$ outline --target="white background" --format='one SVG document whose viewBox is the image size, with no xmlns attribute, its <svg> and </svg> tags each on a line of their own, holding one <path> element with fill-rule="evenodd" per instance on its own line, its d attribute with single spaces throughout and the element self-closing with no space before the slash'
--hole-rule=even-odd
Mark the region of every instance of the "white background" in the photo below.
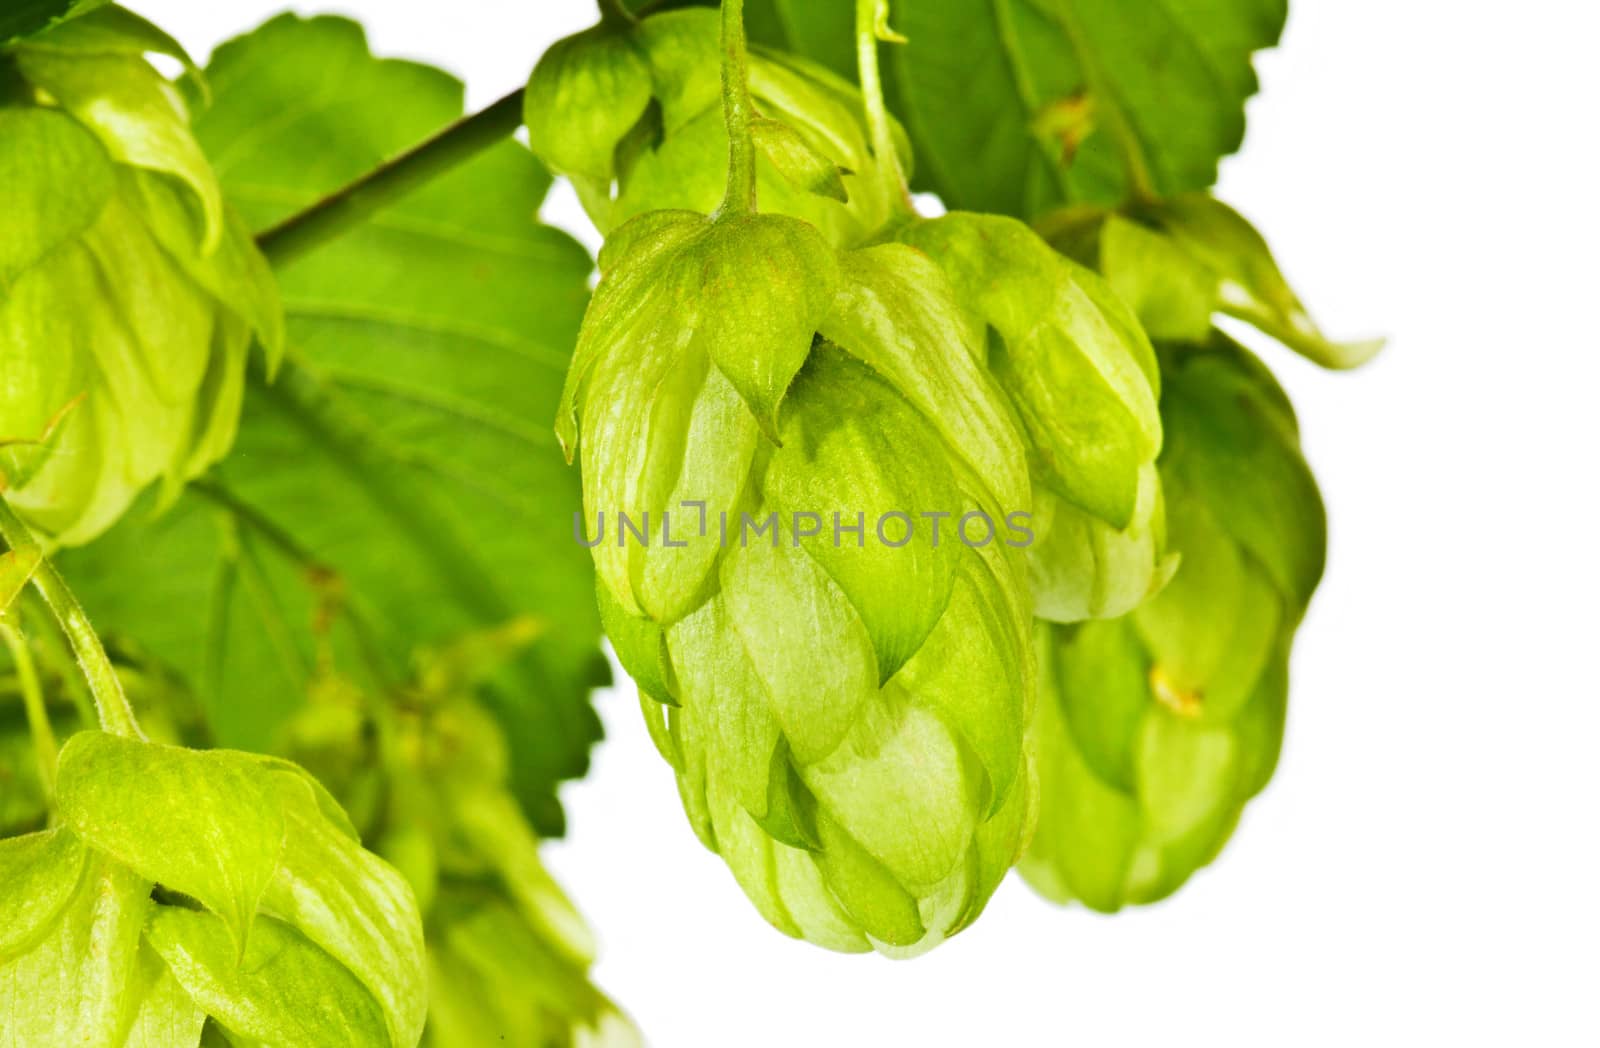
<svg viewBox="0 0 1600 1048">
<path fill-rule="evenodd" d="M 1251 105 L 1248 144 L 1224 169 L 1221 193 L 1259 223 L 1324 325 L 1337 335 L 1390 334 L 1387 355 L 1356 375 L 1326 375 L 1278 350 L 1267 352 L 1299 403 L 1306 443 L 1332 511 L 1331 569 L 1300 640 L 1288 743 L 1279 775 L 1219 862 L 1168 904 L 1112 918 L 1050 908 L 1010 881 L 976 928 L 912 963 L 832 956 L 771 932 L 686 827 L 668 769 L 650 748 L 629 688 L 600 697 L 609 733 L 590 779 L 564 791 L 573 835 L 549 850 L 552 865 L 597 927 L 606 952 L 596 974 L 660 1046 L 1053 1045 L 1600 1045 L 1600 928 L 1596 748 L 1600 743 L 1600 580 L 1594 540 L 1600 209 L 1596 207 L 1599 7 L 1590 0 L 1296 0 L 1282 48 L 1259 59 L 1264 91 Z M 428 60 L 466 77 L 475 106 L 518 86 L 547 43 L 594 20 L 587 0 L 330 1 L 327 7 L 361 16 L 379 53 Z M 283 6 L 261 0 L 128 0 L 203 57 L 213 45 Z M 550 217 L 587 238 L 580 210 L 559 190 Z"/>
</svg>

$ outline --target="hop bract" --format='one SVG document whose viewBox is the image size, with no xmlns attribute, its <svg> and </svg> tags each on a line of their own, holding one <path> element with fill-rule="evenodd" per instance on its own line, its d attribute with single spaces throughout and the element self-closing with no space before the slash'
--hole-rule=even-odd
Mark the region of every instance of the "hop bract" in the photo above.
<svg viewBox="0 0 1600 1048">
<path fill-rule="evenodd" d="M 603 277 L 584 325 L 559 428 L 566 446 L 582 451 L 587 541 L 593 542 L 603 614 L 620 656 L 647 695 L 646 714 L 701 840 L 721 854 L 759 910 L 779 929 L 837 950 L 925 951 L 975 918 L 1023 845 L 1032 819 L 1033 780 L 1022 746 L 1033 691 L 1024 539 L 1007 522 L 1031 500 L 1022 448 L 1001 396 L 984 373 L 947 279 L 922 253 L 896 243 L 837 254 L 815 228 L 788 216 L 672 212 L 644 215 L 615 233 L 602 256 Z"/>
<path fill-rule="evenodd" d="M 722 112 L 716 11 L 692 8 L 659 14 L 629 25 L 606 23 L 555 44 L 540 62 L 528 86 L 526 112 L 532 148 L 549 167 L 573 181 L 593 222 L 607 234 L 631 218 L 652 210 L 685 209 L 710 212 L 723 197 L 729 144 Z M 758 174 L 763 211 L 803 218 L 836 244 L 857 244 L 885 224 L 894 203 L 881 182 L 862 117 L 863 103 L 856 87 L 821 66 L 798 57 L 757 48 L 750 54 L 749 85 L 761 116 L 752 129 L 762 154 Z"/>
<path fill-rule="evenodd" d="M 301 769 L 283 760 L 230 751 L 195 751 L 87 730 L 72 737 L 61 752 L 56 798 L 58 826 L 0 842 L 0 932 L 0 1033 L 10 1045 L 61 1045 L 64 1033 L 96 1045 L 196 1045 L 208 1023 L 219 1027 L 230 1042 L 404 1048 L 418 1044 L 426 1017 L 423 933 L 413 892 L 396 870 L 362 848 L 342 808 Z"/>
<path fill-rule="evenodd" d="M 372 696 L 346 678 L 331 674 L 318 680 L 310 702 L 289 727 L 290 748 L 351 804 L 351 816 L 365 837 L 406 877 L 417 895 L 427 941 L 428 1013 L 423 1048 L 473 1048 L 490 1043 L 627 1048 L 642 1043 L 634 1026 L 588 979 L 596 948 L 587 924 L 541 862 L 538 841 L 510 789 L 510 753 L 501 727 L 473 696 L 473 686 L 519 648 L 526 626 L 519 624 L 465 637 L 441 652 L 422 653 L 416 679 L 405 686 L 402 703 Z M 388 735 L 386 747 L 373 741 Z"/>
<path fill-rule="evenodd" d="M 1317 488 L 1299 450 L 1295 421 L 1288 402 L 1259 361 L 1218 335 L 1209 345 L 1175 349 L 1164 355 L 1166 447 L 1160 465 L 1168 496 L 1170 541 L 1182 560 L 1164 591 L 1127 617 L 1067 627 L 1041 623 L 1037 636 L 1041 697 L 1030 743 L 1041 778 L 1040 828 L 1020 869 L 1043 895 L 1107 911 L 1159 899 L 1173 892 L 1222 848 L 1248 800 L 1265 786 L 1275 767 L 1285 721 L 1289 644 L 1323 570 L 1326 525 Z"/>
<path fill-rule="evenodd" d="M 151 51 L 182 53 L 154 28 L 117 8 L 104 8 L 0 51 L 0 207 L 8 227 L 0 245 L 0 473 L 10 502 L 56 544 L 81 544 L 107 529 L 144 487 L 160 480 L 172 491 L 219 459 L 231 445 L 237 423 L 249 346 L 258 337 L 273 358 L 281 347 L 281 319 L 271 276 L 240 223 L 224 208 L 217 182 L 189 131 L 185 107 L 174 89 L 142 56 Z"/>
<path fill-rule="evenodd" d="M 1060 623 L 1126 614 L 1162 585 L 1168 572 L 1162 490 L 1154 463 L 1163 439 L 1157 404 L 1159 381 L 1154 352 L 1134 316 L 1096 275 L 1060 256 L 1022 223 L 1001 216 L 955 213 L 939 219 L 909 224 L 898 238 L 927 252 L 947 272 L 964 304 L 987 334 L 987 365 L 1005 392 L 1025 434 L 1035 490 L 1034 531 L 1030 560 L 1037 615 Z"/>
</svg>

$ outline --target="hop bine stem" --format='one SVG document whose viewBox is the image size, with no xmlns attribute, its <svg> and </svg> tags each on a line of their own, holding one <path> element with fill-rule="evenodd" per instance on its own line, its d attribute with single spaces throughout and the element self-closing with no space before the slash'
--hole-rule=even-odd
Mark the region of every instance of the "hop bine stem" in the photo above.
<svg viewBox="0 0 1600 1048">
<path fill-rule="evenodd" d="M 632 12 L 630 12 L 623 0 L 596 0 L 603 23 L 626 25 L 634 23 L 636 19 Z"/>
<path fill-rule="evenodd" d="M 56 618 L 72 647 L 94 699 L 100 725 L 107 732 L 132 738 L 143 738 L 142 733 L 115 670 L 85 612 L 50 560 L 46 558 L 39 563 L 32 576 L 32 582 Z M 0 536 L 11 550 L 27 549 L 34 542 L 31 531 L 0 496 Z"/>
<path fill-rule="evenodd" d="M 757 209 L 755 149 L 751 128 L 754 110 L 747 79 L 748 57 L 743 15 L 743 0 L 722 0 L 722 83 L 725 118 L 730 144 L 727 190 L 719 214 L 749 214 Z"/>
<path fill-rule="evenodd" d="M 908 183 L 901 162 L 883 89 L 878 50 L 880 40 L 905 41 L 888 30 L 889 0 L 856 0 L 856 33 L 858 72 L 872 147 L 887 197 L 908 213 L 914 213 Z"/>
<path fill-rule="evenodd" d="M 256 236 L 257 246 L 275 267 L 286 265 L 363 222 L 368 217 L 511 136 L 522 124 L 524 91 L 520 88 L 479 112 L 462 118 L 424 142 Z"/>
</svg>

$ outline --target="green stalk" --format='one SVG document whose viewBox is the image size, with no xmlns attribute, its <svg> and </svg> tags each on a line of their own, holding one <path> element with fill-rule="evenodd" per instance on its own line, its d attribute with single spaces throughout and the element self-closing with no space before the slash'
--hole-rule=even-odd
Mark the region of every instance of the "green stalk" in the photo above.
<svg viewBox="0 0 1600 1048">
<path fill-rule="evenodd" d="M 460 119 L 425 142 L 404 153 L 257 236 L 257 246 L 275 267 L 286 265 L 364 221 L 368 217 L 512 135 L 522 125 L 523 91 L 517 90 L 479 112 Z"/>
<path fill-rule="evenodd" d="M 748 57 L 743 15 L 743 0 L 722 0 L 722 89 L 725 118 L 730 144 L 727 190 L 718 214 L 748 214 L 757 210 L 756 154 L 751 128 L 754 110 L 747 79 Z"/>
<path fill-rule="evenodd" d="M 602 24 L 631 25 L 636 21 L 635 17 L 621 0 L 597 0 Z"/>
<path fill-rule="evenodd" d="M 9 650 L 15 667 L 30 734 L 35 747 L 41 781 L 47 801 L 54 800 L 58 744 L 51 725 L 33 659 L 25 639 L 17 628 L 0 617 L 0 638 Z"/>
<path fill-rule="evenodd" d="M 873 150 L 886 198 L 907 214 L 915 214 L 908 182 L 901 162 L 883 89 L 878 49 L 880 39 L 887 34 L 890 0 L 857 0 L 855 29 L 857 49 L 858 75 L 864 101 L 866 118 Z"/>
<path fill-rule="evenodd" d="M 94 699 L 100 725 L 107 732 L 137 739 L 143 736 L 116 672 L 85 612 L 50 560 L 45 558 L 33 573 L 32 582 L 55 617 L 69 640 Z M 25 548 L 34 541 L 30 531 L 4 500 L 0 497 L 0 536 L 11 549 Z"/>
</svg>

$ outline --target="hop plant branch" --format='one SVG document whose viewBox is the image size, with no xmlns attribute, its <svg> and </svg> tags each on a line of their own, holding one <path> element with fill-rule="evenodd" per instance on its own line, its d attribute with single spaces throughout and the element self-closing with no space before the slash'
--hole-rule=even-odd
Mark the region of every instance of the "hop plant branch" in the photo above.
<svg viewBox="0 0 1600 1048">
<path fill-rule="evenodd" d="M 878 49 L 880 39 L 901 44 L 905 39 L 888 30 L 889 0 L 857 0 L 855 29 L 857 50 L 858 74 L 872 146 L 888 196 L 908 214 L 913 212 L 908 184 L 895 141 L 882 83 Z"/>
<path fill-rule="evenodd" d="M 630 25 L 636 22 L 636 17 L 629 10 L 623 0 L 598 0 L 598 6 L 602 22 L 623 25 Z"/>
<path fill-rule="evenodd" d="M 730 144 L 727 190 L 719 214 L 747 214 L 757 210 L 757 192 L 755 147 L 751 129 L 754 107 L 748 84 L 748 52 L 743 16 L 743 0 L 722 0 L 722 84 L 724 112 Z"/>
<path fill-rule="evenodd" d="M 69 640 L 93 695 L 100 724 L 105 731 L 132 738 L 143 738 L 133 711 L 109 657 L 82 607 L 50 560 L 46 558 L 41 561 L 33 573 L 32 582 L 56 618 Z M 0 496 L 0 536 L 11 550 L 24 549 L 33 544 L 33 535 L 4 499 Z"/>
<path fill-rule="evenodd" d="M 345 232 L 377 212 L 512 135 L 522 124 L 524 90 L 516 90 L 477 113 L 461 118 L 431 138 L 258 235 L 257 246 L 275 267 L 286 265 Z"/>
</svg>

